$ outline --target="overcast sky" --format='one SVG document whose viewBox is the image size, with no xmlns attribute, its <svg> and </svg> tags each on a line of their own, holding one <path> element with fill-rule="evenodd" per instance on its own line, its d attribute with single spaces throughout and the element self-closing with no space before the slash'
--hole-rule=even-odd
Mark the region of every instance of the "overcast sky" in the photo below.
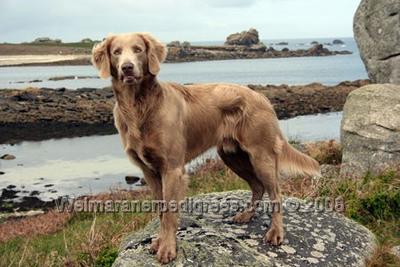
<svg viewBox="0 0 400 267">
<path fill-rule="evenodd" d="M 30 41 L 37 37 L 47 36 L 53 38 L 60 38 L 64 41 L 76 41 L 86 37 L 94 39 L 100 39 L 110 33 L 144 31 L 152 33 L 164 42 L 175 40 L 202 41 L 215 41 L 224 40 L 228 34 L 254 27 L 259 31 L 261 39 L 317 38 L 324 37 L 352 37 L 352 19 L 360 0 L 0 0 L 0 42 L 13 42 Z"/>
</svg>

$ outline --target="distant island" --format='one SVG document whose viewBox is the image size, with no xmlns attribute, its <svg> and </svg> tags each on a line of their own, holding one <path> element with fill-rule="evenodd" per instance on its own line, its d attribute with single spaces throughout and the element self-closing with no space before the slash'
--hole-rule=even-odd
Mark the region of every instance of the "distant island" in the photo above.
<svg viewBox="0 0 400 267">
<path fill-rule="evenodd" d="M 184 42 L 174 41 L 167 44 L 168 48 L 167 63 L 217 60 L 240 59 L 274 58 L 322 56 L 343 55 L 353 53 L 349 51 L 335 51 L 325 48 L 323 44 L 316 42 L 311 43 L 312 46 L 308 49 L 303 49 L 291 50 L 286 47 L 280 50 L 275 49 L 271 46 L 268 47 L 260 41 L 258 31 L 252 28 L 247 31 L 232 34 L 227 37 L 224 45 L 193 45 L 186 41 Z M 74 43 L 64 43 L 59 39 L 51 39 L 47 37 L 40 37 L 29 43 L 13 44 L 0 44 L 0 66 L 35 65 L 87 65 L 91 64 L 90 59 L 91 50 L 96 41 L 86 38 Z M 333 44 L 343 44 L 342 40 L 334 40 Z M 282 42 L 275 44 L 282 46 L 288 45 L 288 42 Z"/>
</svg>

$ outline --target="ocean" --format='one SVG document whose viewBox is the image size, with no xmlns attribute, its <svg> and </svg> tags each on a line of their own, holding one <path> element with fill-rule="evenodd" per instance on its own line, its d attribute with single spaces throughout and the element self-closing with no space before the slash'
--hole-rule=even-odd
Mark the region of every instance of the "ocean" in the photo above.
<svg viewBox="0 0 400 267">
<path fill-rule="evenodd" d="M 327 85 L 333 85 L 348 80 L 366 79 L 367 75 L 355 42 L 353 38 L 341 38 L 346 44 L 340 45 L 325 46 L 331 50 L 348 50 L 354 53 L 350 55 L 342 55 L 323 57 L 273 58 L 269 59 L 249 59 L 178 63 L 162 63 L 159 79 L 163 81 L 172 81 L 180 83 L 193 83 L 222 82 L 244 84 L 280 84 L 299 85 L 317 82 Z M 109 80 L 93 79 L 78 79 L 55 81 L 48 81 L 49 77 L 62 76 L 97 76 L 97 70 L 92 66 L 31 66 L 29 67 L 6 67 L 0 68 L 0 88 L 25 88 L 30 86 L 38 87 L 58 88 L 62 87 L 73 89 L 85 87 L 100 88 L 111 85 Z M 325 39 L 303 39 L 281 40 L 263 40 L 268 46 L 272 45 L 275 49 L 280 50 L 286 47 L 293 49 L 306 49 L 311 47 L 311 42 L 316 41 L 323 43 L 332 42 L 333 38 Z M 284 46 L 274 45 L 283 41 L 290 43 Z M 223 42 L 204 42 L 200 44 L 220 44 Z M 42 82 L 28 82 L 34 80 L 42 80 Z"/>
</svg>

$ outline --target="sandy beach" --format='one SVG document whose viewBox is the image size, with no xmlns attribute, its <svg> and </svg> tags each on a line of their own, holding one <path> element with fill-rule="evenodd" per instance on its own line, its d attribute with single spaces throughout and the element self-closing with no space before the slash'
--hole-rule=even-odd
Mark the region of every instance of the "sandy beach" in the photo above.
<svg viewBox="0 0 400 267">
<path fill-rule="evenodd" d="M 61 62 L 69 61 L 73 61 L 90 60 L 90 55 L 12 55 L 10 56 L 0 56 L 0 66 L 13 66 L 31 64 L 43 64 Z"/>
</svg>

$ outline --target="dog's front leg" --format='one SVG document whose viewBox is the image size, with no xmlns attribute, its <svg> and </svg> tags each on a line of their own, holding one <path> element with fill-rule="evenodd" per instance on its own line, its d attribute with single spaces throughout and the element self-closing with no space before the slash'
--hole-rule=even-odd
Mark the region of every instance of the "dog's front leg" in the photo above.
<svg viewBox="0 0 400 267">
<path fill-rule="evenodd" d="M 143 170 L 145 180 L 147 184 L 150 188 L 152 192 L 154 200 L 158 201 L 156 202 L 160 202 L 163 200 L 162 187 L 161 178 L 159 174 L 150 169 L 143 165 L 142 168 L 142 172 Z M 151 253 L 155 253 L 158 251 L 160 239 L 159 236 L 153 239 L 150 247 L 150 251 Z M 162 219 L 162 214 L 160 211 L 159 214 L 160 222 Z"/>
<path fill-rule="evenodd" d="M 179 202 L 184 199 L 186 184 L 182 167 L 165 171 L 167 172 L 162 177 L 162 187 L 163 199 L 166 207 L 161 220 L 161 224 L 159 246 L 157 256 L 158 261 L 165 264 L 176 258 L 176 234 L 178 226 Z"/>
</svg>

